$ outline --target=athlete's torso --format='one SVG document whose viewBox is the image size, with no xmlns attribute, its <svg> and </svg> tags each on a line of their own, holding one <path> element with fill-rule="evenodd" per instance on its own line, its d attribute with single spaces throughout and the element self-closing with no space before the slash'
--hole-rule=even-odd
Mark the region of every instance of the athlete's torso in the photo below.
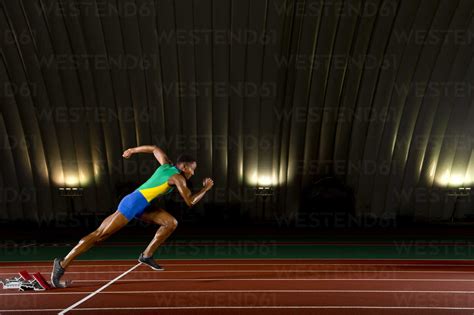
<svg viewBox="0 0 474 315">
<path fill-rule="evenodd" d="M 175 189 L 168 184 L 168 179 L 172 176 L 181 172 L 174 166 L 170 164 L 164 164 L 159 167 L 151 177 L 142 185 L 137 189 L 145 198 L 149 202 L 158 197 L 166 194 Z"/>
</svg>

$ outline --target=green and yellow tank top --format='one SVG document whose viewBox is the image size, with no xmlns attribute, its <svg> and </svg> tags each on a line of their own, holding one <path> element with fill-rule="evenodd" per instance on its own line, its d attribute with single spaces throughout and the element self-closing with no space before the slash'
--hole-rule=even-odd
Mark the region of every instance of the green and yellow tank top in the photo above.
<svg viewBox="0 0 474 315">
<path fill-rule="evenodd" d="M 137 189 L 145 198 L 149 202 L 158 197 L 166 194 L 171 192 L 174 188 L 168 184 L 168 179 L 172 176 L 176 174 L 180 174 L 180 171 L 174 166 L 170 164 L 164 164 L 159 167 L 151 177 L 142 185 Z"/>
</svg>

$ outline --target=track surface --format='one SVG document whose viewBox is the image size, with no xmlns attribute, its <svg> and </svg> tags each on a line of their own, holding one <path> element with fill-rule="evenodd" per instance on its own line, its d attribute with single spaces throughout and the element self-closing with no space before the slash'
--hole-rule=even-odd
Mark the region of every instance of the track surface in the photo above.
<svg viewBox="0 0 474 315">
<path fill-rule="evenodd" d="M 296 260 L 281 259 L 261 260 L 244 259 L 238 260 L 160 260 L 166 271 L 152 271 L 141 265 L 66 313 L 67 314 L 193 314 L 379 314 L 385 315 L 394 314 L 474 314 L 474 261 L 346 260 L 316 260 L 312 259 Z M 44 292 L 18 292 L 14 290 L 0 290 L 0 314 L 57 314 L 96 291 L 134 266 L 137 261 L 79 261 L 69 268 L 64 278 L 75 281 L 70 288 L 51 290 Z M 49 279 L 51 263 L 33 262 L 29 263 L 0 263 L 0 278 L 13 277 L 19 270 L 26 269 L 30 272 L 40 271 Z"/>
</svg>

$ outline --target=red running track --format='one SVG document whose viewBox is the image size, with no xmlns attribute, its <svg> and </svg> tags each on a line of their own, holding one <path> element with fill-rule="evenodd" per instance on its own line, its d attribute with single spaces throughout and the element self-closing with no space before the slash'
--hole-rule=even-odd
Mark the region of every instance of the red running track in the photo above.
<svg viewBox="0 0 474 315">
<path fill-rule="evenodd" d="M 74 280 L 71 288 L 50 290 L 45 292 L 18 292 L 14 290 L 0 290 L 0 314 L 57 314 L 85 298 L 88 298 L 64 314 L 266 314 L 375 314 L 379 315 L 404 314 L 474 314 L 474 262 L 466 261 L 349 260 L 263 260 L 166 260 L 160 261 L 167 271 L 152 271 L 141 265 L 130 271 L 136 265 L 136 261 L 80 261 L 69 268 L 64 278 Z M 49 278 L 51 263 L 32 262 L 28 263 L 0 263 L 0 279 L 14 276 L 19 270 L 26 269 L 31 272 L 39 271 Z M 111 283 L 111 281 L 122 275 L 121 279 Z M 110 285 L 98 292 L 106 284 Z"/>
</svg>

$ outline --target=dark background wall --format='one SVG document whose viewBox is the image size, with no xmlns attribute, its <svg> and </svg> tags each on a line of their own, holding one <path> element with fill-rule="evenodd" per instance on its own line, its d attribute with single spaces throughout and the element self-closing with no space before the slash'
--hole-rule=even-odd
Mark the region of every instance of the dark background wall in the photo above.
<svg viewBox="0 0 474 315">
<path fill-rule="evenodd" d="M 50 221 L 72 212 L 104 214 L 114 210 L 121 196 L 149 177 L 157 165 L 151 156 L 137 156 L 127 162 L 120 157 L 124 149 L 143 144 L 159 144 L 174 158 L 183 151 L 196 156 L 199 163 L 194 188 L 199 187 L 202 176 L 214 177 L 216 185 L 211 194 L 189 215 L 198 218 L 216 215 L 225 220 L 255 221 L 297 219 L 300 214 L 318 210 L 309 205 L 313 201 L 348 199 L 338 207 L 357 216 L 419 220 L 446 220 L 456 206 L 456 216 L 465 217 L 473 207 L 469 196 L 460 199 L 449 195 L 458 187 L 470 187 L 474 179 L 473 33 L 473 0 L 412 0 L 296 1 L 274 0 L 1 0 L 0 5 L 1 54 L 0 67 L 0 188 L 0 219 Z M 58 195 L 58 187 L 84 187 L 84 196 L 70 200 Z M 273 186 L 274 195 L 265 199 L 255 196 L 255 186 Z"/>
</svg>

